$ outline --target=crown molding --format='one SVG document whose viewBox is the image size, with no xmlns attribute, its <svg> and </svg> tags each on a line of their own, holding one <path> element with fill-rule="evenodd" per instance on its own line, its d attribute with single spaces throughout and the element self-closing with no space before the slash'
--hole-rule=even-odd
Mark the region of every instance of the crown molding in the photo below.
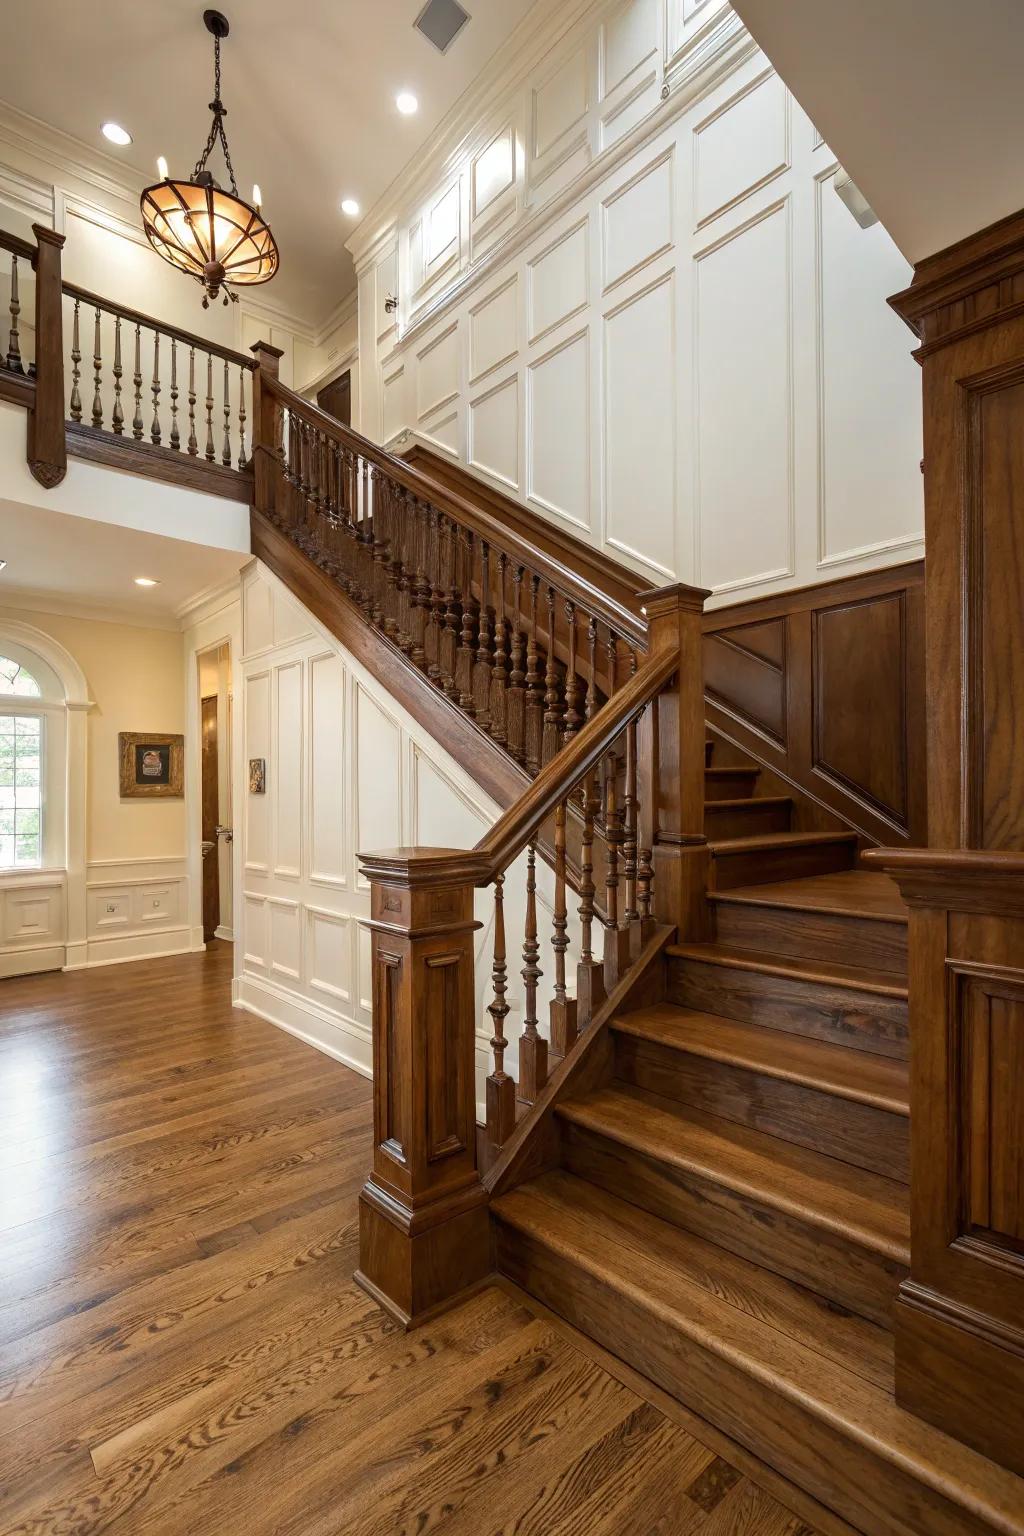
<svg viewBox="0 0 1024 1536">
<path fill-rule="evenodd" d="M 65 598 L 43 590 L 4 586 L 0 596 L 0 614 L 6 611 L 76 618 L 87 621 L 116 624 L 134 628 L 176 632 L 182 627 L 174 614 L 165 611 L 146 614 L 107 601 Z"/>
<path fill-rule="evenodd" d="M 209 619 L 241 599 L 241 569 L 234 576 L 198 592 L 177 607 L 175 611 L 177 627 L 185 631 Z"/>
</svg>

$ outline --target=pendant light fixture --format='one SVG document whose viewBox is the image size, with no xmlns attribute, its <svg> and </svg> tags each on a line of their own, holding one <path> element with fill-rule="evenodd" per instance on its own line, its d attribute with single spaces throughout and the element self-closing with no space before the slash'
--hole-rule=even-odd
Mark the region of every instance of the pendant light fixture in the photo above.
<svg viewBox="0 0 1024 1536">
<path fill-rule="evenodd" d="M 215 73 L 214 99 L 210 104 L 213 120 L 205 147 L 188 181 L 164 178 L 141 193 L 141 209 L 144 231 L 151 245 L 164 259 L 195 278 L 204 288 L 203 308 L 224 289 L 223 303 L 238 300 L 232 286 L 253 286 L 270 280 L 279 268 L 277 244 L 261 213 L 258 187 L 250 205 L 239 196 L 224 124 L 226 110 L 221 99 L 220 44 L 230 31 L 227 19 L 217 10 L 204 11 L 204 24 L 214 39 Z M 221 143 L 231 191 L 223 191 L 206 165 L 216 143 Z"/>
</svg>

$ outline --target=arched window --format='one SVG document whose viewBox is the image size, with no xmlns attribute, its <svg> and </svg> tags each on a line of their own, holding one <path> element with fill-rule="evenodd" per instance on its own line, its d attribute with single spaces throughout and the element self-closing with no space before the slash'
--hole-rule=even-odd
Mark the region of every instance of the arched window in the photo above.
<svg viewBox="0 0 1024 1536">
<path fill-rule="evenodd" d="M 63 713 L 65 691 L 56 673 L 44 659 L 21 647 L 0 640 L 0 870 L 33 869 L 64 862 L 64 837 L 65 815 L 62 788 L 65 737 Z"/>
</svg>

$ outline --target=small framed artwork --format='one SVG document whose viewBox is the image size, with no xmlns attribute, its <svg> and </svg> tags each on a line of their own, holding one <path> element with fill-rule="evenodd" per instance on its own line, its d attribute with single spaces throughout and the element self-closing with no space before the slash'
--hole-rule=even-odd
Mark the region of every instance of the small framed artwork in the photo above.
<svg viewBox="0 0 1024 1536">
<path fill-rule="evenodd" d="M 180 734 L 121 732 L 118 737 L 119 747 L 120 798 L 181 798 L 184 792 L 183 751 L 184 737 Z"/>
<path fill-rule="evenodd" d="M 251 758 L 249 762 L 249 793 L 254 794 L 264 794 L 266 790 L 266 769 L 265 758 Z"/>
</svg>

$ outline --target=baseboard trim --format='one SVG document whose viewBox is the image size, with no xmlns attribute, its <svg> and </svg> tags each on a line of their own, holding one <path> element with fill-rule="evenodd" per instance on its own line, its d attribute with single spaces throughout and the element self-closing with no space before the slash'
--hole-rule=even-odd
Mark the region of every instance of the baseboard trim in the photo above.
<svg viewBox="0 0 1024 1536">
<path fill-rule="evenodd" d="M 201 951 L 206 947 L 202 942 L 197 946 L 192 940 L 192 932 L 188 927 L 180 925 L 155 932 L 147 932 L 88 939 L 84 959 L 65 969 L 95 968 L 106 965 L 135 962 Z"/>
<path fill-rule="evenodd" d="M 330 1012 L 270 981 L 244 973 L 233 984 L 233 1005 L 271 1023 L 367 1078 L 372 1077 L 372 1035 L 363 1025 Z"/>
<path fill-rule="evenodd" d="M 223 940 L 229 942 L 234 942 L 234 931 L 232 927 L 223 924 L 217 926 L 214 932 L 214 937 L 219 940 Z"/>
<path fill-rule="evenodd" d="M 40 946 L 0 952 L 0 980 L 14 977 L 64 969 L 66 960 L 66 949 L 63 944 Z"/>
</svg>

